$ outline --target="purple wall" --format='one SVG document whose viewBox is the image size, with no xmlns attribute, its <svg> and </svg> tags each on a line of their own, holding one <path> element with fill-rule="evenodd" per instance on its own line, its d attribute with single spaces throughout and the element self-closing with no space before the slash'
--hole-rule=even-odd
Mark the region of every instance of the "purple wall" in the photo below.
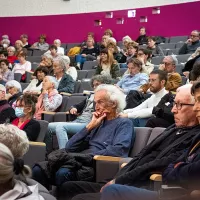
<svg viewBox="0 0 200 200">
<path fill-rule="evenodd" d="M 170 36 L 185 35 L 189 35 L 191 30 L 198 29 L 200 30 L 200 23 L 196 23 L 199 16 L 200 1 L 199 2 L 187 3 L 160 7 L 161 14 L 152 14 L 152 8 L 146 8 L 136 9 L 136 18 L 127 18 L 127 10 L 115 11 L 113 13 L 113 19 L 105 18 L 105 12 L 81 14 L 65 15 L 23 17 L 4 17 L 0 18 L 0 22 L 1 28 L 0 35 L 5 34 L 9 35 L 12 43 L 23 33 L 28 34 L 31 43 L 36 40 L 41 33 L 45 33 L 47 36 L 47 42 L 51 43 L 55 38 L 59 38 L 63 43 L 82 42 L 88 31 L 94 32 L 96 40 L 100 40 L 104 30 L 108 28 L 112 29 L 114 33 L 114 37 L 121 42 L 122 36 L 128 35 L 135 39 L 138 35 L 138 30 L 140 26 L 146 26 L 148 35 L 160 35 L 168 37 Z M 148 16 L 148 23 L 139 23 L 140 16 Z M 124 24 L 116 24 L 116 18 L 124 18 Z M 102 20 L 102 26 L 94 26 L 94 20 Z"/>
</svg>

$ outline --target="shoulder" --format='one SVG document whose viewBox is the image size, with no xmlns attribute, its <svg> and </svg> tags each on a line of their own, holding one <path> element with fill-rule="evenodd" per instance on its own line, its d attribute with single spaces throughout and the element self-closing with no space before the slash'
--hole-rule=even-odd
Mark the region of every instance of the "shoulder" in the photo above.
<svg viewBox="0 0 200 200">
<path fill-rule="evenodd" d="M 67 80 L 73 81 L 73 79 L 70 75 L 65 73 L 63 77 L 64 80 L 69 81 Z"/>
<path fill-rule="evenodd" d="M 132 121 L 128 118 L 122 118 L 121 117 L 117 118 L 117 120 L 119 125 L 124 125 L 122 124 L 132 126 Z"/>
<path fill-rule="evenodd" d="M 145 73 L 139 73 L 138 76 L 142 78 L 148 78 L 149 76 Z"/>
</svg>

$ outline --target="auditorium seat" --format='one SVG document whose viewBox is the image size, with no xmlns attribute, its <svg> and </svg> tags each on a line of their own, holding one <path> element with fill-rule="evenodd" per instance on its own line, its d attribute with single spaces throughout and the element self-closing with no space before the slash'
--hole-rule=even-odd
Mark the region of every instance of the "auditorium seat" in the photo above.
<svg viewBox="0 0 200 200">
<path fill-rule="evenodd" d="M 188 59 L 191 55 L 192 54 L 184 54 L 182 55 L 177 55 L 176 58 L 177 58 L 179 63 L 186 63 Z"/>
<path fill-rule="evenodd" d="M 163 49 L 174 49 L 176 44 L 177 43 L 166 43 L 162 44 L 157 45 Z"/>
<path fill-rule="evenodd" d="M 185 42 L 188 38 L 188 36 L 173 36 L 175 37 L 170 37 L 169 42 L 172 43 Z"/>
<path fill-rule="evenodd" d="M 96 71 L 97 70 L 88 70 L 88 72 L 86 78 L 89 79 L 90 79 L 95 75 Z"/>
<path fill-rule="evenodd" d="M 165 56 L 159 56 L 157 57 L 152 57 L 151 63 L 154 63 L 152 64 L 158 65 L 163 61 L 164 57 Z"/>
<path fill-rule="evenodd" d="M 179 49 L 185 44 L 182 42 L 176 44 L 176 49 L 179 48 Z"/>
<path fill-rule="evenodd" d="M 47 51 L 43 51 L 34 49 L 33 52 L 32 56 L 40 56 L 40 57 Z"/>
<path fill-rule="evenodd" d="M 98 65 L 97 61 L 85 61 L 83 65 L 82 71 L 83 70 L 89 70 L 93 69 Z"/>
<path fill-rule="evenodd" d="M 21 80 L 22 74 L 20 73 L 14 73 L 14 80 L 18 81 L 19 83 Z"/>
<path fill-rule="evenodd" d="M 79 70 L 77 71 L 78 75 L 77 80 L 81 80 L 87 78 L 88 71 L 86 70 Z"/>
<path fill-rule="evenodd" d="M 41 56 L 28 56 L 26 59 L 26 60 L 31 62 L 32 63 L 40 63 L 41 61 Z"/>
</svg>

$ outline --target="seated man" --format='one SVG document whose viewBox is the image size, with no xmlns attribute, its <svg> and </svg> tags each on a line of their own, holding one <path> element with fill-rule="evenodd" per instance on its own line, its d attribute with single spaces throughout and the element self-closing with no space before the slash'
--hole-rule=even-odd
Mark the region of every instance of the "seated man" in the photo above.
<svg viewBox="0 0 200 200">
<path fill-rule="evenodd" d="M 177 161 L 170 164 L 168 166 L 163 173 L 163 182 L 168 185 L 176 186 L 180 186 L 186 189 L 189 193 L 193 190 L 199 190 L 200 176 L 199 170 L 200 166 L 200 135 L 198 134 L 194 139 L 191 146 L 187 151 L 187 152 L 180 156 Z M 138 188 L 128 186 L 118 185 L 107 186 L 103 191 L 101 200 L 128 200 L 141 199 L 150 200 L 150 199 L 154 200 L 158 199 L 158 195 L 156 191 L 154 192 Z M 200 110 L 200 82 L 196 82 L 192 87 L 191 92 L 195 99 L 195 104 L 193 108 L 194 112 L 195 112 L 200 124 L 200 118 L 199 114 Z M 176 108 L 183 106 L 179 102 L 175 102 Z"/>
<path fill-rule="evenodd" d="M 127 118 L 131 118 L 133 122 L 134 127 L 144 127 L 147 121 L 152 115 L 152 111 L 154 106 L 156 106 L 164 95 L 168 93 L 165 89 L 165 85 L 167 81 L 167 75 L 164 71 L 158 70 L 156 70 L 150 73 L 149 85 L 150 83 L 150 90 L 153 94 L 153 95 L 138 106 L 132 109 L 128 109 L 123 111 L 124 112 L 119 115 L 122 117 Z"/>
<path fill-rule="evenodd" d="M 169 91 L 176 92 L 176 89 L 181 86 L 182 82 L 182 79 L 179 73 L 175 72 L 176 65 L 178 64 L 178 61 L 175 55 L 169 55 L 171 56 L 166 56 L 163 60 L 162 64 L 159 67 L 160 70 L 163 70 L 167 72 L 168 73 L 168 77 L 167 82 L 165 88 L 165 89 Z"/>
<path fill-rule="evenodd" d="M 142 45 L 147 44 L 148 40 L 148 37 L 146 35 L 146 28 L 144 27 L 142 27 L 138 30 L 140 31 L 140 35 L 136 40 L 136 42 L 140 45 Z"/>
<path fill-rule="evenodd" d="M 6 99 L 6 90 L 5 86 L 4 86 L 0 84 L 0 124 L 7 122 L 11 122 L 12 120 L 16 118 L 14 109 L 9 105 Z"/>
<path fill-rule="evenodd" d="M 65 182 L 73 180 L 83 180 L 87 179 L 89 175 L 86 178 L 83 170 L 85 158 L 82 162 L 77 160 L 73 155 L 73 162 L 71 165 L 69 159 L 70 153 L 74 153 L 85 154 L 91 158 L 94 155 L 117 156 L 127 157 L 132 143 L 133 137 L 133 129 L 132 122 L 128 119 L 119 118 L 118 115 L 125 107 L 125 99 L 123 94 L 116 86 L 110 85 L 99 85 L 96 89 L 94 99 L 96 112 L 93 113 L 92 119 L 81 131 L 77 133 L 68 141 L 64 150 L 58 150 L 49 154 L 48 161 L 36 164 L 33 169 L 33 178 L 48 188 L 49 181 L 54 184 L 58 186 L 62 185 Z M 92 167 L 89 163 L 86 167 Z M 90 174 L 91 179 L 93 175 Z"/>
<path fill-rule="evenodd" d="M 192 30 L 190 37 L 184 44 L 180 49 L 179 52 L 179 54 L 191 54 L 195 52 L 198 47 L 200 47 L 200 35 L 199 31 L 195 30 L 193 32 Z"/>
<path fill-rule="evenodd" d="M 66 144 L 68 140 L 68 136 L 74 134 L 78 132 L 88 124 L 92 118 L 92 112 L 94 112 L 94 106 L 93 104 L 94 94 L 91 94 L 89 98 L 71 107 L 69 111 L 70 114 L 77 116 L 77 117 L 74 121 L 70 122 L 58 122 L 50 123 L 48 127 L 48 131 L 45 138 L 46 148 L 47 146 L 47 151 L 49 154 L 52 150 L 52 134 L 56 134 L 58 140 L 58 144 L 60 149 L 65 148 Z M 97 75 L 93 77 L 92 76 L 91 83 L 93 88 L 96 89 L 97 86 L 101 84 L 109 84 L 111 83 L 111 79 L 109 77 L 101 75 Z"/>
<path fill-rule="evenodd" d="M 148 188 L 150 185 L 149 178 L 151 174 L 156 172 L 161 173 L 168 165 L 176 160 L 180 156 L 184 153 L 186 149 L 190 146 L 193 139 L 200 132 L 200 126 L 198 125 L 198 121 L 193 110 L 194 100 L 190 93 L 191 85 L 188 85 L 178 88 L 175 100 L 176 103 L 172 110 L 173 114 L 174 112 L 175 124 L 166 129 L 163 133 L 156 138 L 147 146 L 124 167 L 118 173 L 113 180 L 107 183 L 105 187 L 114 183 L 122 185 L 126 185 L 138 187 L 143 187 Z M 66 183 L 60 188 L 59 195 L 59 200 L 65 196 L 65 199 L 71 199 L 73 196 L 73 200 L 84 199 L 90 200 L 91 199 L 100 199 L 100 193 L 94 194 L 83 194 L 83 193 L 99 192 L 101 188 L 102 184 L 85 182 L 81 181 L 82 182 L 74 182 Z M 82 194 L 75 197 L 78 194 Z M 130 197 L 133 198 L 133 195 Z"/>
</svg>

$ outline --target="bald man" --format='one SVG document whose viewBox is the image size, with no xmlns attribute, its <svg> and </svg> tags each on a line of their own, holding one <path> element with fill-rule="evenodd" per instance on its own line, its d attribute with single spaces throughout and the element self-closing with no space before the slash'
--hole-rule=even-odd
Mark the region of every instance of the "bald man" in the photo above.
<svg viewBox="0 0 200 200">
<path fill-rule="evenodd" d="M 133 199 L 133 193 L 144 192 L 141 187 L 149 188 L 149 178 L 152 173 L 162 173 L 165 168 L 171 163 L 175 161 L 191 144 L 193 139 L 200 131 L 200 127 L 194 111 L 193 110 L 194 102 L 195 104 L 194 97 L 190 95 L 191 85 L 186 85 L 177 89 L 177 92 L 174 105 L 172 111 L 174 113 L 175 123 L 167 129 L 147 146 L 136 156 L 123 168 L 119 171 L 115 178 L 109 182 L 101 189 L 102 185 L 97 183 L 79 182 L 72 182 L 64 184 L 61 189 L 60 193 L 63 197 L 63 193 L 70 200 L 73 196 L 73 200 L 81 200 L 85 199 L 89 200 L 94 199 L 100 199 L 101 195 L 100 190 L 103 191 L 105 190 L 107 194 L 109 188 L 112 188 L 109 190 L 115 191 L 114 196 L 109 196 L 109 200 L 120 198 L 122 197 L 120 192 L 122 185 L 127 185 L 131 186 L 135 189 L 132 194 L 124 196 L 126 200 Z M 91 192 L 95 194 L 80 194 L 80 193 L 88 193 Z M 74 197 L 77 193 L 81 195 Z M 105 196 L 102 197 L 105 199 Z"/>
</svg>

